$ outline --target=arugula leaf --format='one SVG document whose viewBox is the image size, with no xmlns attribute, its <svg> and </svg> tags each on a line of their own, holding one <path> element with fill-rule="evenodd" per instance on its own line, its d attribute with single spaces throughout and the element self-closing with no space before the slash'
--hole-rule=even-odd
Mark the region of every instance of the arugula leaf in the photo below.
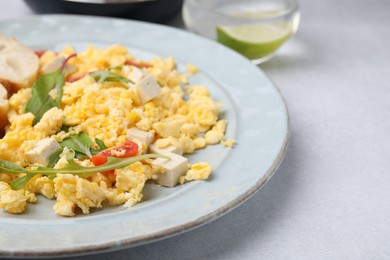
<svg viewBox="0 0 390 260">
<path fill-rule="evenodd" d="M 88 135 L 83 132 L 76 135 L 72 135 L 69 137 L 63 140 L 60 144 L 62 148 L 66 147 L 75 151 L 76 153 L 76 158 L 80 158 L 84 156 L 88 156 L 90 158 L 94 155 L 95 155 L 101 151 L 107 149 L 103 141 L 102 141 L 95 137 L 95 141 L 98 146 L 98 148 L 96 149 L 92 147 L 93 144 L 91 140 Z"/>
<path fill-rule="evenodd" d="M 104 142 L 97 138 L 95 138 L 95 141 L 98 146 L 98 149 L 96 149 L 92 147 L 90 149 L 92 155 L 95 155 L 104 150 L 108 148 L 104 143 Z"/>
<path fill-rule="evenodd" d="M 10 174 L 27 174 L 23 176 L 13 180 L 10 185 L 12 189 L 19 189 L 19 187 L 24 187 L 27 183 L 34 175 L 30 175 L 28 174 L 28 170 L 16 164 L 3 160 L 0 159 L 0 172 L 6 172 Z"/>
<path fill-rule="evenodd" d="M 57 71 L 50 73 L 41 75 L 38 79 L 34 84 L 32 88 L 32 98 L 28 102 L 26 106 L 26 112 L 30 112 L 34 114 L 35 117 L 33 123 L 34 125 L 40 121 L 40 120 L 47 111 L 54 107 L 59 107 L 62 96 L 62 90 L 64 82 L 64 74 L 58 69 Z M 57 97 L 55 101 L 49 94 L 54 87 L 57 91 Z"/>
<path fill-rule="evenodd" d="M 99 84 L 106 81 L 107 82 L 117 82 L 130 83 L 134 84 L 134 82 L 127 78 L 119 74 L 109 71 L 97 71 L 89 75 L 92 77 L 96 80 L 97 80 Z"/>
<path fill-rule="evenodd" d="M 62 124 L 61 131 L 68 132 L 70 127 L 70 126 L 63 125 Z"/>
<path fill-rule="evenodd" d="M 27 174 L 20 177 L 11 182 L 11 187 L 17 189 L 22 189 L 27 183 L 31 178 L 38 174 L 49 177 L 50 179 L 54 179 L 58 173 L 65 174 L 69 174 L 76 175 L 82 178 L 86 178 L 93 174 L 107 171 L 116 169 L 120 169 L 130 165 L 138 161 L 146 159 L 162 158 L 171 159 L 168 157 L 163 155 L 155 154 L 148 154 L 142 155 L 126 158 L 120 158 L 108 157 L 108 161 L 104 164 L 99 166 L 93 167 L 85 167 L 78 164 L 74 161 L 75 152 L 72 149 L 67 155 L 67 159 L 68 163 L 65 167 L 58 169 L 54 169 L 52 168 L 39 166 L 37 169 L 31 170 L 26 169 L 20 166 L 4 160 L 0 160 L 0 171 L 5 172 L 11 174 L 22 174 L 20 173 Z"/>
<path fill-rule="evenodd" d="M 46 166 L 51 168 L 54 167 L 57 162 L 58 162 L 60 154 L 62 153 L 63 149 L 64 148 L 61 148 L 57 150 L 52 154 L 51 154 L 48 160 L 48 165 Z"/>
<path fill-rule="evenodd" d="M 123 68 L 123 66 L 117 66 L 113 67 L 110 67 L 109 70 L 122 70 Z"/>
<path fill-rule="evenodd" d="M 147 154 L 126 158 L 122 158 L 108 157 L 108 161 L 104 164 L 99 166 L 91 167 L 85 167 L 78 164 L 74 161 L 73 156 L 74 154 L 70 152 L 67 157 L 68 164 L 64 167 L 59 169 L 54 169 L 40 166 L 35 170 L 30 170 L 30 172 L 39 173 L 43 175 L 50 175 L 60 173 L 65 174 L 69 174 L 78 175 L 79 177 L 86 178 L 93 174 L 107 171 L 115 169 L 120 169 L 130 165 L 134 163 L 145 159 L 158 158 L 165 158 L 169 159 L 169 157 L 163 155 L 155 154 Z"/>
<path fill-rule="evenodd" d="M 61 147 L 65 148 L 66 147 L 76 152 L 76 156 L 77 158 L 81 158 L 83 156 L 88 156 L 90 159 L 92 156 L 90 152 L 90 148 L 92 144 L 92 142 L 88 136 L 88 135 L 83 132 L 76 135 L 72 135 L 69 137 L 65 139 L 60 143 Z"/>
<path fill-rule="evenodd" d="M 15 174 L 26 173 L 29 171 L 24 168 L 16 164 L 12 163 L 8 161 L 2 160 L 0 158 L 0 172 L 6 172 L 11 174 Z"/>
<path fill-rule="evenodd" d="M 70 136 L 69 138 L 73 143 L 75 151 L 77 151 L 80 153 L 84 154 L 90 158 L 92 157 L 90 150 L 92 143 L 89 137 L 84 133 L 79 133 L 81 134 Z"/>
<path fill-rule="evenodd" d="M 19 177 L 13 180 L 10 184 L 11 188 L 14 190 L 18 190 L 23 188 L 35 175 L 36 174 L 26 174 L 26 175 Z"/>
</svg>

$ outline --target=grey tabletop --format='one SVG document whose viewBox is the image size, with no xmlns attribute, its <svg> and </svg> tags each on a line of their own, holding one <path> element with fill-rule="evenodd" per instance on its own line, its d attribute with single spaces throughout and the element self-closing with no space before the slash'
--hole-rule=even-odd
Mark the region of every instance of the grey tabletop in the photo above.
<svg viewBox="0 0 390 260">
<path fill-rule="evenodd" d="M 341 1 L 301 0 L 302 19 L 299 30 L 295 37 L 282 47 L 275 58 L 260 66 L 279 88 L 287 103 L 291 120 L 291 137 L 286 157 L 278 170 L 266 186 L 238 208 L 207 225 L 174 237 L 126 250 L 84 257 L 83 259 L 301 259 L 390 259 L 390 33 L 390 0 L 347 0 Z M 2 0 L 0 4 L 0 20 L 34 14 L 21 0 L 6 1 Z M 183 27 L 181 17 L 167 23 L 172 26 Z"/>
</svg>

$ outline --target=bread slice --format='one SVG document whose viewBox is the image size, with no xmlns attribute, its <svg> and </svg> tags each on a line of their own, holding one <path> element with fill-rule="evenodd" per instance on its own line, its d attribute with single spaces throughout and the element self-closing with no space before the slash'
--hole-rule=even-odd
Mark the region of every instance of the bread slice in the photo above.
<svg viewBox="0 0 390 260">
<path fill-rule="evenodd" d="M 18 42 L 12 37 L 6 37 L 0 34 L 0 81 L 8 91 L 8 95 L 14 93 L 23 88 L 31 87 L 34 81 L 37 79 L 39 67 L 39 59 L 33 50 L 23 45 Z"/>
</svg>

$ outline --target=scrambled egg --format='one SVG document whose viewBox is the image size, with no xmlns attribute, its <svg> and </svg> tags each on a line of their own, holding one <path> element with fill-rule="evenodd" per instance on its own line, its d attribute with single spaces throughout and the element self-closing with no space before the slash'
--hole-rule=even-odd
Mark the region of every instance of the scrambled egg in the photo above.
<svg viewBox="0 0 390 260">
<path fill-rule="evenodd" d="M 221 105 L 213 99 L 205 86 L 200 85 L 190 86 L 185 92 L 181 86 L 188 85 L 188 76 L 197 73 L 198 69 L 195 65 L 187 65 L 187 74 L 177 72 L 174 58 L 156 58 L 149 61 L 142 61 L 134 59 L 123 46 L 116 45 L 101 50 L 90 45 L 84 53 L 79 53 L 68 61 L 73 68 L 73 72 L 69 74 L 63 87 L 63 94 L 59 108 L 55 107 L 47 111 L 36 125 L 33 125 L 34 115 L 26 112 L 26 105 L 32 96 L 31 88 L 22 89 L 10 97 L 8 116 L 9 123 L 5 129 L 5 135 L 0 141 L 0 158 L 26 167 L 26 152 L 30 151 L 43 138 L 53 138 L 59 143 L 71 135 L 85 132 L 92 140 L 99 139 L 108 147 L 120 145 L 129 139 L 128 130 L 134 128 L 152 136 L 151 143 L 158 149 L 173 151 L 177 153 L 190 154 L 211 144 L 223 143 L 227 148 L 234 145 L 234 140 L 223 140 L 227 122 L 218 118 Z M 116 169 L 114 174 L 96 173 L 86 179 L 70 174 L 59 174 L 52 180 L 45 176 L 37 175 L 21 190 L 12 190 L 9 184 L 16 176 L 0 172 L 0 207 L 11 213 L 22 213 L 28 204 L 36 201 L 35 194 L 41 194 L 47 198 L 56 200 L 54 211 L 61 216 L 74 216 L 76 208 L 80 208 L 83 214 L 89 214 L 92 208 L 100 208 L 105 200 L 114 205 L 124 204 L 127 208 L 141 201 L 143 188 L 148 180 L 159 180 L 163 174 L 171 173 L 175 174 L 176 168 L 165 168 L 155 164 L 150 160 L 145 160 L 121 169 Z M 136 76 L 140 66 L 145 75 L 150 75 L 159 85 L 159 94 L 144 104 L 139 90 L 121 82 L 97 82 L 89 73 L 99 70 L 110 70 L 127 78 Z M 211 166 L 204 161 L 184 168 L 186 172 L 178 177 L 178 182 L 182 184 L 187 181 L 208 179 L 212 171 Z M 61 53 L 46 51 L 40 58 L 40 69 L 58 57 L 68 57 L 76 52 L 71 48 L 65 48 Z M 65 147 L 54 169 L 62 168 L 67 164 L 66 156 L 70 151 Z M 93 166 L 91 159 L 74 160 L 82 166 Z M 139 153 L 146 153 L 149 144 L 136 140 L 140 146 Z M 49 94 L 54 98 L 59 94 L 53 91 Z"/>
<path fill-rule="evenodd" d="M 0 182 L 0 208 L 3 208 L 10 213 L 22 213 L 25 209 L 28 201 L 32 203 L 37 201 L 36 197 L 34 194 L 27 190 L 12 190 L 8 183 L 2 182 Z"/>
</svg>

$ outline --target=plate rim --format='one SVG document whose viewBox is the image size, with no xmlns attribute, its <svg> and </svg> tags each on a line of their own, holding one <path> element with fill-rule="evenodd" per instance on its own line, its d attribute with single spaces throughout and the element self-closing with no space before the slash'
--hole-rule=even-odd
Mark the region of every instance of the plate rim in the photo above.
<svg viewBox="0 0 390 260">
<path fill-rule="evenodd" d="M 0 249 L 0 257 L 33 257 L 74 256 L 89 255 L 119 250 L 153 242 L 178 235 L 207 224 L 226 214 L 240 205 L 250 198 L 266 184 L 276 171 L 282 162 L 287 150 L 291 132 L 290 116 L 288 111 L 288 107 L 284 98 L 276 84 L 264 73 L 262 73 L 264 78 L 269 81 L 281 99 L 286 117 L 286 126 L 284 138 L 279 151 L 272 163 L 265 173 L 252 187 L 236 198 L 213 211 L 194 220 L 176 226 L 152 233 L 114 241 L 97 244 L 74 247 L 70 248 L 47 250 L 30 250 L 8 251 Z M 198 35 L 194 34 L 187 30 L 169 26 L 167 25 L 120 18 L 95 16 L 91 15 L 55 14 L 40 14 L 17 18 L 0 20 L 0 24 L 15 21 L 20 21 L 42 17 L 66 17 L 116 20 L 133 23 L 146 24 L 156 27 L 162 27 L 169 28 L 173 30 L 179 30 L 196 36 L 202 38 L 202 40 L 211 41 Z M 259 67 L 259 72 L 263 72 Z M 238 54 L 233 51 L 229 50 L 233 53 Z M 221 46 L 226 49 L 228 48 Z"/>
</svg>

